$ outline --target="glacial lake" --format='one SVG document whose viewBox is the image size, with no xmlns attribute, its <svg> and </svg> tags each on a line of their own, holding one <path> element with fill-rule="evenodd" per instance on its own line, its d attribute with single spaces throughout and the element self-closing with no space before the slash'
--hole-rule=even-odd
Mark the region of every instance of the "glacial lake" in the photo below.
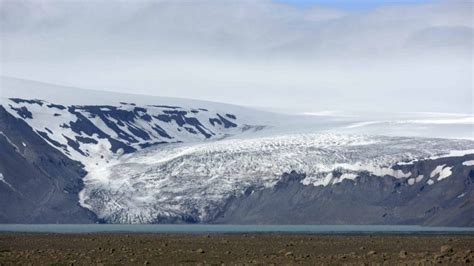
<svg viewBox="0 0 474 266">
<path fill-rule="evenodd" d="M 175 233 L 192 234 L 215 233 L 227 233 L 231 234 L 238 233 L 283 233 L 306 234 L 463 234 L 474 235 L 474 227 L 432 227 L 405 225 L 301 225 L 212 225 L 182 224 L 178 225 L 166 224 L 148 225 L 112 224 L 0 224 L 0 232 L 19 232 L 42 233 L 146 233 Z"/>
</svg>

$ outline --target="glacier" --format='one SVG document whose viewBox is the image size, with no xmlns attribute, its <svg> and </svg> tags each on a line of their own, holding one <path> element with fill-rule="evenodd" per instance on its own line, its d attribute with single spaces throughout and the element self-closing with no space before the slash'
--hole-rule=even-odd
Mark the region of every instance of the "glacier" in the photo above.
<svg viewBox="0 0 474 266">
<path fill-rule="evenodd" d="M 306 185 L 325 186 L 338 183 L 345 179 L 355 180 L 359 172 L 367 172 L 377 176 L 390 176 L 406 179 L 413 177 L 420 183 L 422 178 L 413 173 L 395 169 L 398 162 L 427 159 L 434 156 L 448 156 L 454 150 L 466 150 L 474 148 L 474 142 L 467 140 L 454 140 L 338 134 L 330 133 L 319 134 L 298 134 L 257 138 L 235 138 L 202 143 L 168 144 L 142 150 L 130 155 L 124 155 L 117 160 L 91 171 L 84 179 L 85 187 L 81 194 L 81 204 L 94 211 L 102 220 L 113 223 L 154 223 L 178 219 L 196 222 L 209 222 L 224 206 L 227 198 L 245 194 L 249 189 L 253 191 L 274 186 L 284 173 L 297 172 L 306 174 L 306 178 L 300 182 Z M 444 178 L 440 178 L 431 182 L 438 182 Z"/>
</svg>

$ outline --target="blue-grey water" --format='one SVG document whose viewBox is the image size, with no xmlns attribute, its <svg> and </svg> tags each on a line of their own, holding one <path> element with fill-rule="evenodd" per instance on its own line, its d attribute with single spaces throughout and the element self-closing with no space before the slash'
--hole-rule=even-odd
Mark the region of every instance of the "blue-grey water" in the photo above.
<svg viewBox="0 0 474 266">
<path fill-rule="evenodd" d="M 470 234 L 474 234 L 474 227 L 428 227 L 408 225 L 407 226 L 391 225 L 197 225 L 193 224 L 179 225 L 164 224 L 156 225 L 104 224 L 0 224 L 0 232 L 24 232 L 47 233 L 91 233 L 106 232 L 111 233 L 118 232 L 141 233 L 244 233 L 291 233 L 314 234 Z"/>
</svg>

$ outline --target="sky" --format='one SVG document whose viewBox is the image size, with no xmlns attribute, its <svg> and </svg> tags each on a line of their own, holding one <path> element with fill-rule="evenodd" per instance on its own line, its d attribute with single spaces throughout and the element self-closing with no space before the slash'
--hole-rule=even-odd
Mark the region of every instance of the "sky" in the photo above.
<svg viewBox="0 0 474 266">
<path fill-rule="evenodd" d="M 383 6 L 394 5 L 404 5 L 426 3 L 431 3 L 436 2 L 433 0 L 280 0 L 276 2 L 288 4 L 296 7 L 305 8 L 317 6 L 342 9 L 349 10 L 356 10 L 361 11 L 368 10 L 379 7 Z"/>
<path fill-rule="evenodd" d="M 86 1 L 46 0 L 0 0 L 0 75 L 10 76 L 82 88 L 216 101 L 289 112 L 354 111 L 429 112 L 473 113 L 473 2 L 452 0 L 445 1 L 371 0 L 351 1 L 307 0 L 209 0 L 197 1 L 137 0 Z"/>
</svg>

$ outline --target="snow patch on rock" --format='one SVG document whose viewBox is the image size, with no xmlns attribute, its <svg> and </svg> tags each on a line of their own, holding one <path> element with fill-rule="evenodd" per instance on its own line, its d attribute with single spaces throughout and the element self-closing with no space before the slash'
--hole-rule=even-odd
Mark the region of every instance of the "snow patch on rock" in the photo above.
<svg viewBox="0 0 474 266">
<path fill-rule="evenodd" d="M 467 166 L 474 166 L 474 160 L 470 160 L 468 161 L 464 161 L 462 164 L 462 165 Z"/>
<path fill-rule="evenodd" d="M 12 190 L 16 192 L 16 189 L 8 182 L 6 180 L 3 174 L 1 172 L 0 175 L 0 182 L 4 183 L 5 184 Z"/>
<path fill-rule="evenodd" d="M 435 178 L 433 177 L 438 176 L 438 181 L 442 180 L 450 176 L 451 176 L 452 172 L 452 170 L 451 172 L 452 167 L 445 166 L 447 165 L 445 164 L 437 166 L 432 172 L 431 171 L 430 178 Z"/>
<path fill-rule="evenodd" d="M 417 184 L 418 183 L 421 182 L 423 180 L 424 176 L 422 175 L 418 175 L 415 180 Z"/>
</svg>

